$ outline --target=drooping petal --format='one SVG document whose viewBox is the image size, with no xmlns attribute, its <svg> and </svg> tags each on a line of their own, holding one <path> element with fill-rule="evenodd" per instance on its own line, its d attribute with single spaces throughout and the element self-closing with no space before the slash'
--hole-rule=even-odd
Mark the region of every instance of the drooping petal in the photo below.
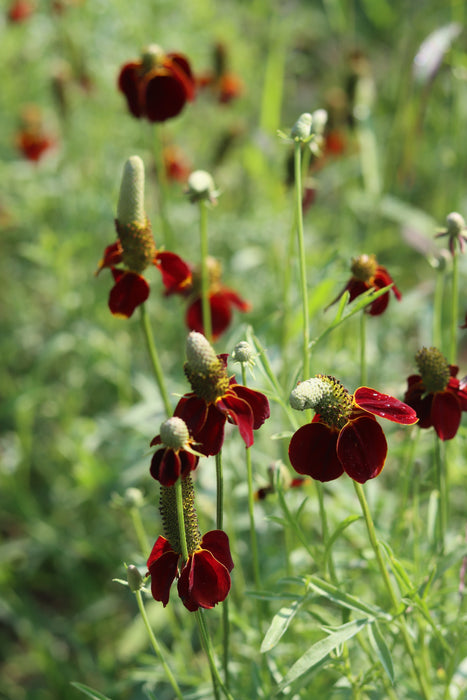
<svg viewBox="0 0 467 700">
<path fill-rule="evenodd" d="M 121 70 L 118 80 L 118 86 L 120 90 L 126 97 L 128 108 L 132 115 L 139 119 L 143 114 L 143 109 L 140 102 L 139 91 L 139 85 L 141 66 L 141 62 L 132 62 L 124 65 Z"/>
<path fill-rule="evenodd" d="M 195 95 L 195 88 L 196 82 L 192 72 L 190 64 L 187 58 L 183 54 L 177 53 L 170 53 L 165 56 L 172 71 L 184 84 L 187 100 L 192 101 Z"/>
<path fill-rule="evenodd" d="M 225 599 L 231 587 L 231 581 L 229 572 L 225 566 L 217 560 L 211 552 L 205 549 L 199 549 L 189 559 L 182 571 L 178 583 L 178 593 L 187 610 L 194 611 L 201 607 L 209 609 Z"/>
<path fill-rule="evenodd" d="M 167 296 L 174 293 L 183 294 L 186 287 L 190 285 L 192 280 L 192 275 L 191 270 L 187 263 L 177 255 L 171 252 L 157 252 L 156 263 L 160 270 L 162 275 L 162 281 L 165 288 L 165 295 Z"/>
<path fill-rule="evenodd" d="M 183 419 L 187 425 L 195 443 L 195 450 L 206 456 L 218 454 L 222 446 L 224 438 L 224 428 L 227 417 L 212 404 L 208 406 L 204 400 L 192 394 L 181 398 L 175 410 L 174 415 Z"/>
<path fill-rule="evenodd" d="M 320 422 L 315 422 L 303 426 L 296 431 L 289 444 L 289 458 L 293 467 L 298 473 L 306 475 L 322 482 L 331 481 L 341 476 L 344 470 L 342 465 L 338 458 L 336 448 L 339 432 Z"/>
<path fill-rule="evenodd" d="M 456 395 L 447 390 L 440 392 L 436 392 L 433 398 L 431 412 L 432 423 L 440 440 L 449 440 L 455 437 L 460 424 L 462 411 L 460 402 Z"/>
<path fill-rule="evenodd" d="M 369 387 L 359 387 L 354 394 L 354 402 L 360 408 L 370 413 L 397 423 L 407 425 L 411 425 L 417 422 L 417 415 L 414 409 L 408 405 L 389 395 L 383 394 Z"/>
<path fill-rule="evenodd" d="M 178 115 L 182 110 L 187 100 L 187 92 L 185 82 L 180 76 L 173 71 L 165 68 L 159 68 L 155 71 L 152 71 L 146 75 L 141 84 L 141 89 L 144 96 L 146 117 L 151 121 L 156 122 L 162 122 Z"/>
<path fill-rule="evenodd" d="M 234 384 L 229 387 L 238 396 L 249 404 L 252 410 L 254 419 L 253 428 L 255 430 L 259 429 L 270 416 L 270 411 L 269 402 L 266 396 L 260 392 L 238 384 Z"/>
<path fill-rule="evenodd" d="M 121 244 L 118 239 L 116 242 L 106 247 L 105 249 L 103 258 L 99 262 L 98 267 L 95 274 L 97 275 L 103 268 L 107 267 L 111 268 L 118 264 L 122 262 L 123 250 Z"/>
<path fill-rule="evenodd" d="M 425 429 L 432 426 L 431 412 L 433 397 L 433 393 L 425 394 L 425 388 L 420 375 L 410 375 L 407 380 L 408 386 L 403 400 L 415 410 L 419 420 L 418 425 L 421 428 Z"/>
<path fill-rule="evenodd" d="M 181 460 L 178 452 L 168 448 L 156 450 L 151 460 L 150 473 L 153 478 L 158 481 L 164 486 L 173 486 L 181 474 Z"/>
<path fill-rule="evenodd" d="M 337 444 L 337 455 L 346 473 L 353 479 L 359 483 L 363 483 L 377 476 L 383 468 L 387 453 L 387 443 L 382 428 L 372 416 L 361 416 L 355 420 L 349 421 L 340 432 Z"/>
<path fill-rule="evenodd" d="M 219 410 L 223 412 L 228 416 L 229 420 L 238 426 L 240 434 L 245 443 L 246 447 L 250 447 L 254 441 L 253 433 L 254 417 L 252 409 L 248 402 L 237 396 L 232 392 L 229 389 L 226 394 L 217 401 L 216 406 Z"/>
<path fill-rule="evenodd" d="M 164 537 L 160 536 L 157 540 L 152 550 L 147 563 L 148 569 L 151 576 L 151 592 L 155 600 L 162 602 L 165 608 L 169 600 L 170 588 L 177 573 L 177 567 L 179 555 L 173 551 L 170 544 Z"/>
<path fill-rule="evenodd" d="M 223 530 L 213 530 L 206 533 L 202 538 L 200 547 L 203 549 L 209 550 L 218 561 L 226 567 L 229 572 L 234 568 L 234 563 L 231 556 L 228 536 Z"/>
<path fill-rule="evenodd" d="M 181 397 L 174 411 L 174 416 L 182 419 L 186 423 L 189 430 L 192 435 L 197 434 L 203 427 L 207 417 L 208 407 L 205 401 L 194 394 L 190 393 Z"/>
<path fill-rule="evenodd" d="M 226 301 L 239 310 L 243 312 L 248 312 L 251 308 L 251 304 L 245 300 L 240 297 L 235 291 L 231 289 L 226 287 L 222 287 L 222 289 L 215 294 L 221 295 Z"/>
<path fill-rule="evenodd" d="M 111 269 L 116 283 L 112 289 L 109 296 L 109 308 L 113 315 L 125 318 L 130 318 L 136 307 L 145 302 L 149 295 L 150 288 L 145 278 L 133 272 Z"/>
</svg>

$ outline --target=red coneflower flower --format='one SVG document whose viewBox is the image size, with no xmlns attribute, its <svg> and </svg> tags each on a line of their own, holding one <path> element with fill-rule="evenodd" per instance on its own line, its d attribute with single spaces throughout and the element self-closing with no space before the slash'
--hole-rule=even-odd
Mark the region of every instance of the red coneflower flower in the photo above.
<svg viewBox="0 0 467 700">
<path fill-rule="evenodd" d="M 150 472 L 152 477 L 158 481 L 164 486 L 173 486 L 179 477 L 184 478 L 198 465 L 199 457 L 193 449 L 193 442 L 190 438 L 188 429 L 183 420 L 177 417 L 171 417 L 160 426 L 160 434 L 154 438 L 149 445 L 163 445 L 154 453 L 151 463 Z"/>
<path fill-rule="evenodd" d="M 428 428 L 433 426 L 440 440 L 449 440 L 455 437 L 460 424 L 462 411 L 467 411 L 467 381 L 457 379 L 458 367 L 449 364 L 442 354 L 437 348 L 422 348 L 415 357 L 420 373 L 407 377 L 408 387 L 404 397 L 405 402 L 416 411 L 419 421 L 420 428 Z"/>
<path fill-rule="evenodd" d="M 7 17 L 10 22 L 17 23 L 21 22 L 25 20 L 31 16 L 35 10 L 35 5 L 27 0 L 14 0 L 11 4 L 7 13 Z"/>
<path fill-rule="evenodd" d="M 37 163 L 46 152 L 56 145 L 56 139 L 46 132 L 40 108 L 35 105 L 28 105 L 22 111 L 20 123 L 20 127 L 16 135 L 16 145 L 23 155 L 29 160 Z"/>
<path fill-rule="evenodd" d="M 115 281 L 109 297 L 109 307 L 112 314 L 125 318 L 130 318 L 136 308 L 148 298 L 150 289 L 147 280 L 140 274 L 150 265 L 154 265 L 162 272 L 162 280 L 168 294 L 178 292 L 191 283 L 191 269 L 176 253 L 158 251 L 151 231 L 151 225 L 144 212 L 144 165 L 137 155 L 126 160 L 120 193 L 116 226 L 118 237 L 117 241 L 106 248 L 96 274 L 106 267 L 110 268 Z M 124 269 L 116 268 L 117 264 L 124 264 Z"/>
<path fill-rule="evenodd" d="M 355 481 L 362 483 L 377 476 L 383 468 L 387 453 L 387 442 L 383 431 L 374 416 L 378 416 L 400 424 L 409 425 L 417 423 L 417 416 L 414 410 L 400 400 L 366 387 L 361 387 L 352 395 L 333 377 L 322 375 L 317 376 L 299 384 L 291 394 L 290 403 L 296 410 L 314 409 L 316 414 L 312 422 L 299 428 L 292 437 L 289 446 L 289 456 L 291 464 L 297 472 L 323 482 L 334 480 L 345 472 Z"/>
<path fill-rule="evenodd" d="M 401 300 L 401 294 L 392 279 L 385 267 L 378 265 L 375 255 L 368 255 L 364 254 L 352 260 L 351 268 L 352 276 L 343 289 L 327 308 L 328 308 L 339 300 L 347 290 L 350 294 L 349 299 L 349 303 L 353 301 L 358 296 L 371 289 L 377 291 L 393 283 L 392 291 L 397 300 Z M 382 314 L 387 308 L 389 301 L 389 291 L 379 297 L 365 309 L 369 314 L 374 316 Z"/>
<path fill-rule="evenodd" d="M 227 355 L 217 356 L 209 343 L 203 335 L 197 332 L 190 332 L 187 341 L 187 361 L 184 367 L 185 373 L 192 386 L 193 392 L 182 396 L 173 414 L 183 419 L 187 425 L 199 452 L 205 455 L 216 455 L 223 445 L 225 423 L 228 421 L 238 426 L 240 434 L 248 448 L 254 443 L 253 431 L 259 428 L 270 415 L 269 403 L 266 397 L 261 393 L 237 383 L 234 377 L 229 378 L 226 371 Z"/>
<path fill-rule="evenodd" d="M 165 53 L 158 45 L 150 45 L 143 53 L 140 60 L 127 63 L 121 69 L 118 80 L 118 86 L 120 90 L 126 97 L 128 107 L 132 115 L 138 118 L 145 118 L 152 122 L 162 122 L 178 115 L 184 107 L 187 101 L 193 101 L 195 94 L 195 82 L 188 59 L 183 54 L 175 53 Z"/>
<path fill-rule="evenodd" d="M 221 104 L 226 104 L 240 96 L 243 91 L 243 81 L 234 73 L 227 68 L 228 59 L 226 46 L 223 43 L 219 42 L 215 44 L 213 52 L 213 69 L 206 72 L 197 78 L 197 82 L 200 88 L 208 87 L 216 97 Z"/>
</svg>

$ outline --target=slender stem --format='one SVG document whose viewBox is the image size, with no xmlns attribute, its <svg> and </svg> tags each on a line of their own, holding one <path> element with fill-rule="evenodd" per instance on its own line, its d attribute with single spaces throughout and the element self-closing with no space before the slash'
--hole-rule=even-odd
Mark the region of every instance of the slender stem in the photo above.
<svg viewBox="0 0 467 700">
<path fill-rule="evenodd" d="M 233 700 L 233 697 L 224 684 L 218 672 L 214 657 L 214 654 L 211 641 L 203 615 L 202 610 L 198 609 L 195 614 L 196 614 L 197 621 L 203 646 L 209 662 L 213 684 L 213 688 L 216 699 L 218 698 L 218 688 L 220 687 L 225 696 L 229 700 Z"/>
<path fill-rule="evenodd" d="M 371 545 L 375 554 L 378 565 L 388 593 L 395 613 L 400 612 L 400 605 L 395 592 L 384 561 L 376 534 L 374 525 L 362 486 L 358 483 L 354 481 L 355 490 L 361 506 L 367 529 Z M 425 679 L 421 673 L 416 662 L 416 654 L 408 630 L 404 616 L 398 616 L 397 620 L 406 650 L 411 660 L 414 673 L 420 689 L 422 696 L 425 700 L 429 700 L 431 696 Z"/>
<path fill-rule="evenodd" d="M 149 555 L 150 551 L 146 534 L 142 520 L 140 510 L 136 507 L 132 507 L 129 512 L 140 548 L 146 559 Z"/>
<path fill-rule="evenodd" d="M 200 224 L 200 237 L 201 259 L 201 279 L 202 291 L 201 295 L 202 305 L 202 313 L 204 334 L 208 341 L 212 342 L 212 325 L 211 312 L 209 300 L 209 290 L 210 282 L 209 277 L 208 254 L 207 216 L 207 203 L 202 198 L 199 202 Z"/>
<path fill-rule="evenodd" d="M 186 536 L 183 504 L 182 483 L 180 477 L 175 483 L 175 488 L 177 511 L 179 530 L 180 544 L 182 552 L 183 561 L 186 562 L 188 559 L 188 553 Z"/>
<path fill-rule="evenodd" d="M 217 504 L 216 515 L 216 524 L 218 529 L 222 530 L 223 528 L 223 478 L 222 453 L 221 450 L 216 456 L 216 491 L 217 495 L 216 500 Z"/>
<path fill-rule="evenodd" d="M 165 381 L 150 325 L 145 302 L 140 306 L 141 312 L 141 322 L 153 371 L 161 396 L 167 416 L 171 416 L 173 411 L 167 390 L 165 385 Z"/>
<path fill-rule="evenodd" d="M 329 540 L 329 528 L 328 530 L 326 511 L 324 505 L 324 492 L 322 483 L 316 480 L 315 483 L 317 491 L 318 499 L 323 542 L 325 549 Z M 328 562 L 329 574 L 332 582 L 337 586 L 338 582 L 333 560 L 331 550 L 327 556 Z"/>
<path fill-rule="evenodd" d="M 229 670 L 228 661 L 229 663 L 230 649 L 230 627 L 229 610 L 228 597 L 222 602 L 223 631 L 223 668 L 225 685 L 228 689 L 230 683 Z"/>
<path fill-rule="evenodd" d="M 302 301 L 303 321 L 303 378 L 308 380 L 309 374 L 309 323 L 308 300 L 306 274 L 306 263 L 303 224 L 302 197 L 302 181 L 301 158 L 301 143 L 298 141 L 294 141 L 294 171 L 295 183 L 296 205 L 296 217 L 298 241 L 300 276 L 300 284 Z"/>
<path fill-rule="evenodd" d="M 452 279 L 452 286 L 451 295 L 452 303 L 451 318 L 450 341 L 450 353 L 449 358 L 451 364 L 456 364 L 457 356 L 457 339 L 458 317 L 458 305 L 459 307 L 458 299 L 459 275 L 458 254 L 456 250 L 454 250 L 453 258 Z"/>
<path fill-rule="evenodd" d="M 443 303 L 445 280 L 445 275 L 444 270 L 438 268 L 436 272 L 436 280 L 433 303 L 433 346 L 441 349 L 443 346 L 443 335 L 442 331 L 443 327 Z"/>
<path fill-rule="evenodd" d="M 367 315 L 363 309 L 360 315 L 360 385 L 365 386 L 367 382 L 366 355 L 366 319 Z"/>
<path fill-rule="evenodd" d="M 163 238 L 165 247 L 170 248 L 172 243 L 173 233 L 167 213 L 167 198 L 168 184 L 163 153 L 163 140 L 161 134 L 162 125 L 156 125 L 154 131 L 154 155 L 158 189 L 157 187 L 158 196 L 159 212 L 163 234 Z"/>
<path fill-rule="evenodd" d="M 138 606 L 145 626 L 152 646 L 163 667 L 172 688 L 176 696 L 179 700 L 183 700 L 183 695 L 173 674 L 165 659 L 160 646 L 154 634 L 147 616 L 142 597 L 141 591 L 136 591 L 135 594 Z"/>
<path fill-rule="evenodd" d="M 445 464 L 441 456 L 441 442 L 436 433 L 434 433 L 434 455 L 437 487 L 439 495 L 439 504 L 437 518 L 437 527 L 436 529 L 438 542 L 437 547 L 440 554 L 444 553 L 447 516 L 447 492 Z"/>
</svg>

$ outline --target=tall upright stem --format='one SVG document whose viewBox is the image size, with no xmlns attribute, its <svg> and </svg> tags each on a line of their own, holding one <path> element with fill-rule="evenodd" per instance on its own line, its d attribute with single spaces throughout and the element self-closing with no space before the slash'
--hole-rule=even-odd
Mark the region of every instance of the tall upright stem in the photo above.
<svg viewBox="0 0 467 700">
<path fill-rule="evenodd" d="M 304 238 L 303 223 L 302 198 L 302 180 L 301 157 L 301 142 L 297 140 L 294 143 L 294 172 L 295 184 L 296 206 L 296 218 L 299 256 L 300 280 L 300 285 L 302 301 L 303 325 L 303 379 L 309 379 L 309 322 L 308 299 L 306 275 L 306 262 Z"/>
<path fill-rule="evenodd" d="M 456 249 L 454 251 L 452 263 L 453 263 L 452 274 L 452 285 L 451 296 L 452 300 L 451 315 L 450 340 L 450 348 L 449 359 L 450 363 L 455 365 L 457 360 L 457 339 L 458 317 L 458 308 L 459 304 L 458 299 L 459 275 L 459 267 L 458 262 L 459 256 Z"/>
<path fill-rule="evenodd" d="M 199 200 L 200 226 L 200 238 L 201 260 L 201 282 L 202 288 L 201 293 L 203 326 L 204 330 L 204 334 L 208 341 L 212 342 L 212 325 L 211 312 L 209 300 L 209 289 L 210 283 L 209 276 L 208 253 L 207 213 L 207 204 L 205 200 Z"/>
<path fill-rule="evenodd" d="M 164 376 L 156 347 L 150 325 L 145 302 L 140 306 L 141 312 L 141 323 L 153 371 L 161 396 L 167 416 L 171 417 L 173 410 L 166 387 Z"/>
</svg>

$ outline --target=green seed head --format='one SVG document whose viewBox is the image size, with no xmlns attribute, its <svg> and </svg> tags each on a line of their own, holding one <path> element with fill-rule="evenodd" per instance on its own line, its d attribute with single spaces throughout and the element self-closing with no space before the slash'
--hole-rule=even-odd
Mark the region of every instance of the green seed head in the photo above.
<svg viewBox="0 0 467 700">
<path fill-rule="evenodd" d="M 193 331 L 188 336 L 186 346 L 186 350 L 187 360 L 184 366 L 185 373 L 192 387 L 193 392 L 199 397 L 204 399 L 208 403 L 215 403 L 216 399 L 224 395 L 228 387 L 229 382 L 224 364 L 217 356 L 213 348 L 204 336 L 200 333 Z"/>
<path fill-rule="evenodd" d="M 144 206 L 144 189 L 145 177 L 143 160 L 137 155 L 129 157 L 124 166 L 117 209 L 117 219 L 120 226 L 134 225 L 145 229 L 147 219 Z"/>
<path fill-rule="evenodd" d="M 183 448 L 187 443 L 189 439 L 189 431 L 184 421 L 180 418 L 174 416 L 163 422 L 160 427 L 160 437 L 163 444 L 176 450 Z"/>
<path fill-rule="evenodd" d="M 317 406 L 321 404 L 325 398 L 331 394 L 331 388 L 328 384 L 318 377 L 313 377 L 298 384 L 291 393 L 289 399 L 290 404 L 293 409 L 301 411 L 308 409 L 317 409 Z"/>
<path fill-rule="evenodd" d="M 437 348 L 433 347 L 427 348 L 424 347 L 416 353 L 415 359 L 427 393 L 432 393 L 444 390 L 448 384 L 450 376 L 450 367 L 447 360 Z"/>
</svg>

